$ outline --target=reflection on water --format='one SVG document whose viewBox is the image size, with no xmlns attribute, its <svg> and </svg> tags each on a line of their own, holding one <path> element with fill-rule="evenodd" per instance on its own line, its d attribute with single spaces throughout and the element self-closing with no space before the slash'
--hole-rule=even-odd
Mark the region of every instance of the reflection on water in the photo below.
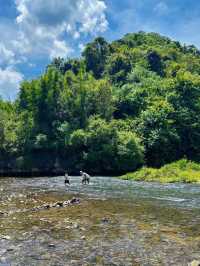
<svg viewBox="0 0 200 266">
<path fill-rule="evenodd" d="M 126 181 L 105 177 L 93 177 L 89 186 L 81 186 L 80 177 L 71 177 L 71 187 L 64 187 L 64 177 L 55 178 L 15 179 L 0 179 L 0 266 L 9 265 L 72 265 L 76 266 L 83 265 L 186 265 L 194 259 L 200 260 L 200 186 L 196 185 L 175 184 L 165 185 Z M 74 196 L 81 198 L 81 204 L 64 208 L 55 208 L 33 212 L 32 208 L 44 204 L 68 200 Z"/>
</svg>

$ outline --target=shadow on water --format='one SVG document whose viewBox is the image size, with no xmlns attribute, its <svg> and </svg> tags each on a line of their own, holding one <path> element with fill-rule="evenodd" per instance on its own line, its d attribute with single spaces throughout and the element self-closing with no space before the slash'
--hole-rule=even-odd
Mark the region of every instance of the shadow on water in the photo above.
<svg viewBox="0 0 200 266">
<path fill-rule="evenodd" d="M 81 186 L 80 177 L 72 177 L 70 187 L 64 187 L 64 177 L 57 178 L 13 179 L 0 179 L 0 266 L 11 265 L 128 265 L 186 265 L 194 259 L 200 259 L 200 186 L 196 185 L 175 184 L 165 185 L 124 181 L 107 177 L 93 177 L 89 186 Z M 32 212 L 33 207 L 49 204 L 70 199 L 75 196 L 81 198 L 81 204 L 59 208 L 44 209 Z"/>
</svg>

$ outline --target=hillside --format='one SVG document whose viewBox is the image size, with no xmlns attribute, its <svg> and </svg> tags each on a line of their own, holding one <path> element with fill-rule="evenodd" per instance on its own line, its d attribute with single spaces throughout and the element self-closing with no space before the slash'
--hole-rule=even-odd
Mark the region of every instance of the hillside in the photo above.
<svg viewBox="0 0 200 266">
<path fill-rule="evenodd" d="M 109 43 L 102 37 L 97 38 L 86 46 L 81 57 L 68 59 L 56 58 L 48 65 L 44 74 L 36 80 L 22 82 L 17 100 L 12 104 L 0 100 L 0 169 L 50 169 L 60 168 L 73 172 L 84 169 L 93 174 L 111 174 L 118 175 L 134 171 L 144 165 L 154 167 L 159 167 L 184 157 L 190 160 L 200 162 L 200 51 L 193 46 L 186 46 L 155 33 L 139 32 L 125 35 L 122 39 Z"/>
</svg>

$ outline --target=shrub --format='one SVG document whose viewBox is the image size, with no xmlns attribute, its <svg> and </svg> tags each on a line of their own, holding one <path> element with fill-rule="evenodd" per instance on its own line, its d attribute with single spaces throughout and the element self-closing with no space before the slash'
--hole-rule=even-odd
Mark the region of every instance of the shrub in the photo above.
<svg viewBox="0 0 200 266">
<path fill-rule="evenodd" d="M 195 163 L 187 160 L 183 159 L 178 161 L 164 166 L 159 169 L 149 168 L 144 167 L 141 169 L 133 173 L 129 173 L 121 177 L 122 179 L 140 181 L 149 181 L 167 183 L 179 182 L 192 183 L 199 183 L 200 181 L 200 164 Z"/>
</svg>

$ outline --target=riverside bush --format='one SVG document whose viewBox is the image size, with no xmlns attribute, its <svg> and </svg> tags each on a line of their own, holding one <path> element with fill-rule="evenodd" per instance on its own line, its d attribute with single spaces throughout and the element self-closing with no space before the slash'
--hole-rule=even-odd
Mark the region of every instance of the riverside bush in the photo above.
<svg viewBox="0 0 200 266">
<path fill-rule="evenodd" d="M 139 170 L 135 172 L 126 174 L 121 177 L 122 179 L 140 181 L 148 181 L 166 183 L 182 182 L 187 183 L 199 183 L 200 181 L 200 164 L 186 160 L 187 159 L 183 159 L 176 162 L 169 164 L 166 165 L 158 169 L 144 167 Z"/>
</svg>

